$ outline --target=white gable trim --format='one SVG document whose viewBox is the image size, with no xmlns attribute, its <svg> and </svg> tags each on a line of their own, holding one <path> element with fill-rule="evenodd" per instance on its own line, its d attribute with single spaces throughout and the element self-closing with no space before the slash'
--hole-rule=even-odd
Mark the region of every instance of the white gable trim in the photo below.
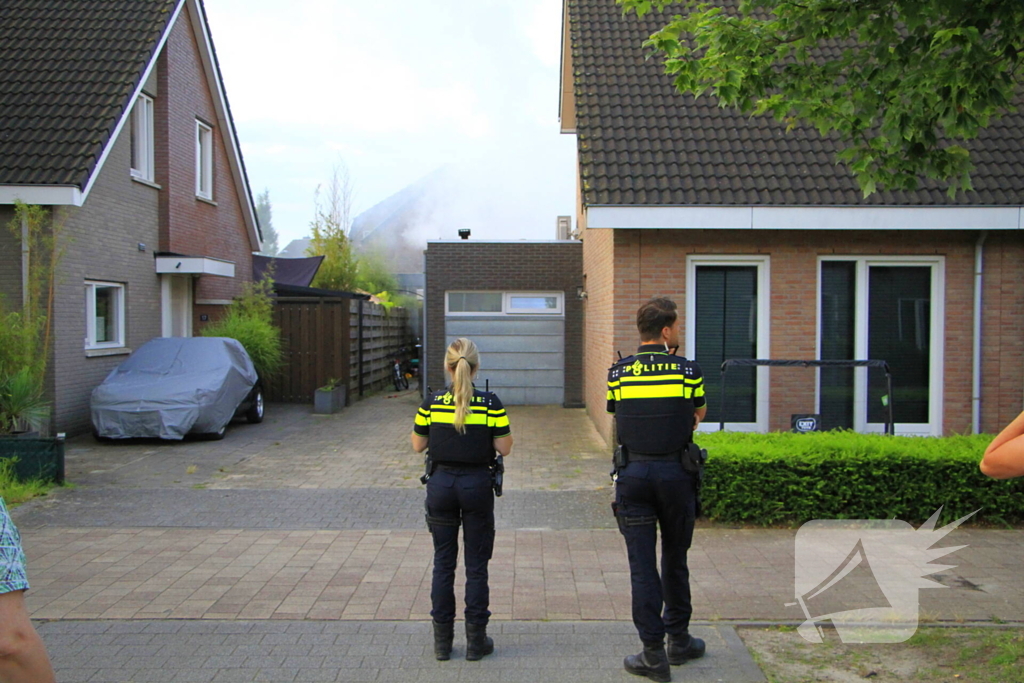
<svg viewBox="0 0 1024 683">
<path fill-rule="evenodd" d="M 1024 229 L 1024 207 L 849 207 L 713 206 L 672 206 L 658 207 L 636 206 L 592 206 L 587 208 L 587 228 L 694 229 L 796 229 L 839 230 L 949 230 L 958 229 L 1017 230 Z"/>
<path fill-rule="evenodd" d="M 227 98 L 213 46 L 212 38 L 205 13 L 199 0 L 185 0 L 189 6 L 191 20 L 200 50 L 200 54 L 207 80 L 213 87 L 214 102 L 220 134 L 224 140 L 235 186 L 241 205 L 243 218 L 246 224 L 252 251 L 260 251 L 262 247 L 257 226 L 255 209 L 243 163 L 236 130 L 230 112 Z"/>
<path fill-rule="evenodd" d="M 84 196 L 81 190 L 76 186 L 32 185 L 0 185 L 0 205 L 13 204 L 19 200 L 27 204 L 32 204 L 49 206 L 56 205 L 83 206 Z"/>
</svg>

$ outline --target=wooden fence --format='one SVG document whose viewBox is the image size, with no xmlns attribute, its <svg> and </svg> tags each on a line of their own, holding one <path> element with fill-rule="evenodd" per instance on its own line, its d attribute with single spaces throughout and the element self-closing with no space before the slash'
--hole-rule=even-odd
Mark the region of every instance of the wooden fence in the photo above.
<svg viewBox="0 0 1024 683">
<path fill-rule="evenodd" d="M 280 297 L 275 299 L 274 318 L 281 330 L 284 349 L 284 366 L 266 388 L 267 401 L 311 403 L 316 389 L 334 378 L 347 382 L 349 402 L 358 399 L 362 392 L 375 390 L 391 383 L 390 359 L 396 356 L 403 347 L 411 348 L 413 343 L 408 322 L 409 313 L 406 309 L 393 308 L 388 312 L 381 306 L 365 301 L 343 298 Z"/>
</svg>

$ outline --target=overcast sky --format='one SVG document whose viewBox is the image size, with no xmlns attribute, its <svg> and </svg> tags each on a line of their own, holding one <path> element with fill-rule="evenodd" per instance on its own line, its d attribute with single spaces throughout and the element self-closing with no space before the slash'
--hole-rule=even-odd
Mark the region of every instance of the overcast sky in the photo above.
<svg viewBox="0 0 1024 683">
<path fill-rule="evenodd" d="M 254 196 L 268 188 L 281 247 L 308 232 L 315 188 L 330 179 L 332 166 L 343 158 L 355 183 L 354 212 L 359 213 L 447 163 L 469 179 L 462 193 L 444 200 L 452 204 L 452 215 L 423 228 L 424 238 L 455 238 L 458 227 L 471 227 L 475 239 L 553 239 L 557 215 L 575 215 L 575 137 L 559 134 L 558 107 L 562 0 L 292 0 L 204 0 Z"/>
</svg>

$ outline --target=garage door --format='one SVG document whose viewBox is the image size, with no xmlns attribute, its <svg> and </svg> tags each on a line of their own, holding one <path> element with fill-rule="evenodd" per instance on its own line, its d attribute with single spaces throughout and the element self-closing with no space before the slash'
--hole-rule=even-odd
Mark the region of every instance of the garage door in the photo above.
<svg viewBox="0 0 1024 683">
<path fill-rule="evenodd" d="M 446 298 L 446 346 L 459 337 L 466 337 L 476 342 L 482 356 L 477 386 L 482 389 L 486 381 L 506 405 L 529 404 L 562 404 L 564 400 L 565 330 L 562 292 L 448 292 Z"/>
</svg>

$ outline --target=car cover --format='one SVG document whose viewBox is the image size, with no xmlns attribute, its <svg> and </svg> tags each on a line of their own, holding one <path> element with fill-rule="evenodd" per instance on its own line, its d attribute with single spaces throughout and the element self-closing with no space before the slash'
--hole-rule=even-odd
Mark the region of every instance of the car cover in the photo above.
<svg viewBox="0 0 1024 683">
<path fill-rule="evenodd" d="M 252 362 L 241 343 L 234 339 L 218 337 L 173 338 L 155 338 L 142 346 L 120 365 L 93 391 L 90 404 L 93 425 L 98 436 L 117 439 L 144 438 L 182 439 L 187 433 L 217 433 L 229 423 L 240 405 L 257 381 L 257 375 Z"/>
</svg>

